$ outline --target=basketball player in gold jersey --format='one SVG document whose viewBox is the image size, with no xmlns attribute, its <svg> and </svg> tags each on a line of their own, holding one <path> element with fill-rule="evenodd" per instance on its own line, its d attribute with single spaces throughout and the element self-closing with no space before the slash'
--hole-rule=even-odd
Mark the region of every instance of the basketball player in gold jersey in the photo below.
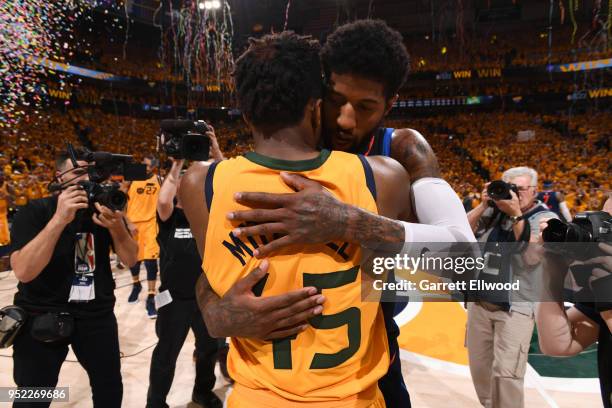
<svg viewBox="0 0 612 408">
<path fill-rule="evenodd" d="M 10 240 L 9 228 L 8 223 L 8 213 L 10 194 L 8 183 L 5 182 L 4 174 L 0 172 L 0 246 L 5 246 L 9 244 Z"/>
<path fill-rule="evenodd" d="M 319 291 L 317 311 L 297 335 L 270 342 L 243 338 L 232 338 L 227 365 L 236 384 L 228 400 L 228 407 L 386 407 L 377 382 L 387 371 L 389 364 L 388 342 L 379 302 L 361 302 L 361 247 L 342 242 L 302 246 L 290 246 L 262 263 L 253 256 L 253 250 L 273 237 L 261 236 L 242 241 L 232 233 L 238 224 L 226 218 L 226 212 L 246 208 L 234 202 L 234 193 L 253 187 L 271 192 L 292 192 L 279 176 L 281 171 L 295 172 L 322 183 L 329 192 L 344 202 L 393 218 L 406 217 L 410 210 L 410 185 L 408 175 L 398 162 L 385 157 L 364 157 L 336 151 L 318 150 L 322 83 L 317 42 L 288 31 L 251 41 L 250 47 L 237 61 L 235 76 L 240 109 L 254 136 L 256 150 L 241 157 L 211 164 L 195 163 L 189 170 L 182 181 L 180 193 L 186 215 L 203 258 L 203 270 L 212 288 L 220 296 L 258 265 L 268 273 L 256 291 L 267 296 L 303 287 L 312 292 Z"/>
<path fill-rule="evenodd" d="M 9 186 L 5 179 L 1 168 L 0 170 L 0 272 L 2 272 L 9 268 L 8 256 L 10 237 L 8 219 L 8 213 L 11 194 L 13 190 L 9 190 Z"/>
<path fill-rule="evenodd" d="M 139 276 L 141 262 L 143 261 L 147 272 L 148 294 L 145 306 L 149 318 L 156 318 L 157 314 L 154 303 L 155 288 L 158 269 L 157 262 L 159 255 L 159 247 L 156 240 L 157 232 L 156 210 L 160 187 L 158 175 L 154 173 L 154 169 L 157 165 L 156 160 L 153 156 L 146 156 L 143 161 L 147 168 L 148 179 L 143 181 L 132 181 L 127 192 L 129 198 L 127 210 L 127 218 L 134 224 L 138 231 L 137 240 L 139 245 L 138 262 L 131 269 L 133 287 L 128 299 L 128 303 L 136 303 L 140 292 L 142 288 Z"/>
</svg>

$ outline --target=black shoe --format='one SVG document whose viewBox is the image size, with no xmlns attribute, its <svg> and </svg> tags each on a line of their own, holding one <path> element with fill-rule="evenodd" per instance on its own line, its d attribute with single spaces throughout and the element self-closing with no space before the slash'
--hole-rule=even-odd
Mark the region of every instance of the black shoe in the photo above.
<svg viewBox="0 0 612 408">
<path fill-rule="evenodd" d="M 157 312 L 155 306 L 154 300 L 154 296 L 150 294 L 147 298 L 146 303 L 146 308 L 147 314 L 150 319 L 153 319 L 157 318 Z"/>
<path fill-rule="evenodd" d="M 142 289 L 142 285 L 139 283 L 137 284 L 133 284 L 133 286 L 130 294 L 128 299 L 128 303 L 133 304 L 138 302 L 138 296 Z"/>
<path fill-rule="evenodd" d="M 219 397 L 212 391 L 208 391 L 200 395 L 192 394 L 192 401 L 197 404 L 205 408 L 223 408 L 223 403 Z"/>
</svg>

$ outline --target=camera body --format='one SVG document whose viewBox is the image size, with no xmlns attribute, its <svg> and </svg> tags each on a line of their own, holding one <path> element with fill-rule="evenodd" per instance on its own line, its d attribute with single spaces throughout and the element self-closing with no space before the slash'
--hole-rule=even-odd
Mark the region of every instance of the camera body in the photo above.
<svg viewBox="0 0 612 408">
<path fill-rule="evenodd" d="M 178 160 L 185 159 L 197 161 L 204 161 L 209 159 L 210 153 L 210 139 L 204 134 L 212 129 L 205 121 L 194 121 L 178 119 L 179 120 L 161 120 L 161 132 L 158 138 L 158 145 L 168 156 Z"/>
<path fill-rule="evenodd" d="M 601 242 L 608 243 L 612 242 L 612 217 L 609 213 L 602 211 L 589 211 L 576 214 L 572 222 L 567 223 L 557 219 L 552 219 L 548 221 L 548 226 L 543 230 L 542 235 L 545 242 L 552 243 L 597 243 Z M 579 260 L 588 260 L 599 255 L 588 248 L 592 246 L 574 246 L 567 246 L 567 253 L 572 259 Z"/>
<path fill-rule="evenodd" d="M 571 260 L 584 261 L 603 255 L 597 244 L 601 242 L 606 243 L 612 243 L 612 217 L 609 213 L 602 211 L 589 211 L 576 214 L 572 222 L 567 223 L 557 219 L 548 220 L 548 225 L 542 232 L 542 236 L 548 250 L 557 255 L 565 256 Z M 586 264 L 577 264 L 570 267 L 571 272 L 578 284 L 583 287 L 588 287 L 588 280 L 593 270 L 598 265 Z M 561 245 L 552 246 L 556 243 Z"/>
<path fill-rule="evenodd" d="M 146 165 L 133 163 L 133 159 L 131 155 L 114 154 L 106 152 L 96 152 L 86 151 L 78 158 L 72 144 L 67 143 L 67 151 L 75 169 L 80 167 L 77 160 L 82 160 L 88 163 L 94 163 L 80 168 L 86 168 L 89 177 L 88 181 L 79 181 L 78 183 L 86 193 L 89 201 L 89 211 L 95 212 L 95 208 L 94 203 L 97 202 L 113 210 L 118 210 L 122 211 L 126 206 L 128 198 L 126 194 L 121 191 L 118 183 L 106 182 L 112 175 L 118 175 L 123 176 L 126 181 L 147 180 Z M 58 182 L 53 182 L 48 185 L 49 192 L 63 191 L 69 184 L 70 180 L 62 183 Z"/>
<path fill-rule="evenodd" d="M 513 190 L 518 197 L 519 191 L 517 185 L 512 183 L 508 183 L 502 180 L 495 180 L 490 183 L 487 188 L 487 193 L 490 198 L 494 200 L 505 200 L 512 199 L 511 192 Z"/>
<path fill-rule="evenodd" d="M 114 211 L 123 211 L 127 205 L 128 197 L 125 193 L 121 191 L 118 183 L 108 183 L 100 184 L 90 181 L 80 181 L 78 184 L 83 188 L 87 195 L 91 211 L 95 209 L 94 204 L 96 202 Z"/>
<path fill-rule="evenodd" d="M 87 167 L 90 180 L 96 183 L 103 183 L 113 175 L 122 176 L 126 181 L 147 180 L 146 165 L 133 162 L 133 158 L 131 155 L 115 154 L 101 151 L 99 152 L 86 152 L 85 156 L 83 160 L 94 164 Z"/>
</svg>

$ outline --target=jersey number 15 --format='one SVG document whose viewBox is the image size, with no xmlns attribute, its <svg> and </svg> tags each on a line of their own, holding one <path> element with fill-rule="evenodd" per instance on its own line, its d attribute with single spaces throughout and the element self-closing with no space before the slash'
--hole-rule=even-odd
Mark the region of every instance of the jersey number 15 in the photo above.
<svg viewBox="0 0 612 408">
<path fill-rule="evenodd" d="M 338 313 L 317 316 L 310 319 L 310 324 L 314 329 L 327 330 L 347 326 L 348 337 L 349 343 L 347 347 L 335 353 L 315 353 L 309 369 L 329 369 L 340 365 L 352 357 L 359 348 L 361 340 L 361 310 L 356 307 L 351 307 Z M 356 281 L 360 265 L 347 270 L 318 274 L 303 273 L 303 279 L 304 287 L 316 287 L 320 294 L 323 289 L 337 288 Z M 291 340 L 295 339 L 297 335 L 273 341 L 273 360 L 275 369 L 292 369 Z"/>
</svg>

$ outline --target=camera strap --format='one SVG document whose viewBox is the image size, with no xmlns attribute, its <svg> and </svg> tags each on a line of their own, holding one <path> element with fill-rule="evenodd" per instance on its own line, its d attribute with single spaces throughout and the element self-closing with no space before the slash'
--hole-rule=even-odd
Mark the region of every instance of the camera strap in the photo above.
<svg viewBox="0 0 612 408">
<path fill-rule="evenodd" d="M 86 302 L 95 299 L 94 274 L 96 262 L 95 245 L 95 240 L 93 232 L 81 232 L 76 233 L 75 248 L 75 256 L 74 267 L 75 271 L 69 297 L 69 302 Z"/>
</svg>

